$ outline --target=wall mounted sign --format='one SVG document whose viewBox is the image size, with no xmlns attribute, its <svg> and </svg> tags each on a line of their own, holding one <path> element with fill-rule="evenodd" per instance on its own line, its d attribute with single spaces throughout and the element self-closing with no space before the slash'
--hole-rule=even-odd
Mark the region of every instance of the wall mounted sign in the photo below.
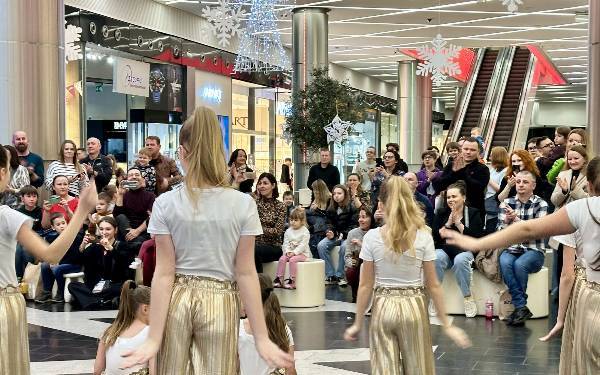
<svg viewBox="0 0 600 375">
<path fill-rule="evenodd" d="M 113 67 L 113 92 L 148 97 L 149 92 L 150 64 L 133 60 L 117 57 L 115 57 Z"/>
<path fill-rule="evenodd" d="M 218 88 L 209 86 L 204 86 L 206 87 L 201 88 L 199 93 L 202 97 L 204 99 L 207 101 L 211 101 L 215 103 L 221 103 L 223 94 L 222 90 Z"/>
</svg>

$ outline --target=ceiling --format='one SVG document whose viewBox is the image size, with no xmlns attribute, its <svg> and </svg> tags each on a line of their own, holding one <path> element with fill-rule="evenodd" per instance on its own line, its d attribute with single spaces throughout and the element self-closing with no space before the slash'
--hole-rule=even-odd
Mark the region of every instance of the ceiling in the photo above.
<svg viewBox="0 0 600 375">
<path fill-rule="evenodd" d="M 397 61 L 409 58 L 396 49 L 415 48 L 428 42 L 439 33 L 452 44 L 472 48 L 535 44 L 543 49 L 571 85 L 557 89 L 540 87 L 538 98 L 545 101 L 585 100 L 587 77 L 588 51 L 588 25 L 587 16 L 588 0 L 523 0 L 517 13 L 510 13 L 500 0 L 323 0 L 319 1 L 295 0 L 296 6 L 326 7 L 330 9 L 329 16 L 329 58 L 332 62 L 394 84 L 397 80 Z M 186 0 L 156 0 L 199 15 L 204 6 L 218 4 L 217 0 L 208 1 Z M 288 5 L 280 13 L 279 31 L 285 45 L 291 46 L 291 19 Z M 451 81 L 440 88 L 434 88 L 434 97 L 443 98 L 448 106 L 453 106 L 454 88 L 459 82 Z M 251 5 L 251 0 L 230 0 L 239 3 Z"/>
</svg>

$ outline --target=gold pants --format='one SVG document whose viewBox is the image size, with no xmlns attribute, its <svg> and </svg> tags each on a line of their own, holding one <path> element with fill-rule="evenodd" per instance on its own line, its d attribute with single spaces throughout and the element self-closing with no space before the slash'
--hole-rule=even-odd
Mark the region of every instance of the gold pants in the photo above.
<svg viewBox="0 0 600 375">
<path fill-rule="evenodd" d="M 30 375 L 30 369 L 29 346 L 28 337 L 28 331 L 26 318 L 25 301 L 23 297 L 15 287 L 9 286 L 5 288 L 0 288 L 0 374 L 23 375 Z"/>
<path fill-rule="evenodd" d="M 163 341 L 157 357 L 157 373 L 163 375 L 181 375 L 185 374 L 204 375 L 236 375 L 238 366 L 237 348 L 239 327 L 240 310 L 239 295 L 236 282 L 224 281 L 202 277 L 176 274 L 175 282 L 173 288 Z M 152 303 L 161 303 L 159 300 Z"/>
<path fill-rule="evenodd" d="M 372 371 L 372 375 L 435 375 L 435 367 L 430 330 L 430 325 L 423 288 L 394 288 L 376 287 L 372 308 L 372 318 L 370 328 L 370 353 Z"/>
<path fill-rule="evenodd" d="M 572 360 L 573 356 L 574 337 L 575 317 L 580 293 L 586 279 L 585 270 L 582 266 L 575 265 L 575 280 L 572 291 L 571 296 L 565 318 L 562 337 L 559 372 L 559 375 L 576 375 L 575 364 Z"/>
<path fill-rule="evenodd" d="M 600 283 L 587 281 L 581 286 L 575 318 L 573 355 L 573 361 L 575 365 L 575 374 L 600 374 Z"/>
</svg>

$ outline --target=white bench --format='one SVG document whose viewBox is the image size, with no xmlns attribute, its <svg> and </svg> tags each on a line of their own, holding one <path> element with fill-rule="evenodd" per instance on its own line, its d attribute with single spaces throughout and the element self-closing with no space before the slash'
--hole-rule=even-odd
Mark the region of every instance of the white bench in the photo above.
<svg viewBox="0 0 600 375">
<path fill-rule="evenodd" d="M 276 287 L 275 292 L 282 307 L 312 307 L 323 306 L 325 303 L 325 264 L 323 260 L 317 259 L 313 259 L 303 262 L 297 262 L 296 290 L 290 290 Z M 268 276 L 271 280 L 275 279 L 278 262 L 263 263 L 263 273 Z M 289 277 L 289 263 L 287 263 L 284 280 Z"/>
<path fill-rule="evenodd" d="M 84 282 L 84 273 L 82 272 L 77 272 L 73 273 L 69 273 L 62 275 L 65 279 L 64 292 L 64 299 L 66 303 L 67 303 L 71 302 L 72 298 L 72 297 L 69 291 L 68 287 L 71 282 L 74 281 Z"/>
<path fill-rule="evenodd" d="M 549 302 L 548 287 L 548 278 L 549 273 L 548 268 L 542 267 L 541 271 L 529 275 L 527 293 L 528 297 L 527 306 L 533 314 L 533 318 L 548 317 Z M 476 302 L 478 315 L 485 315 L 485 304 L 488 299 L 491 299 L 494 305 L 494 314 L 497 315 L 499 310 L 499 301 L 500 293 L 509 288 L 503 283 L 495 283 L 486 278 L 480 271 L 474 269 L 471 287 L 472 295 Z M 448 314 L 464 315 L 464 309 L 463 296 L 457 283 L 452 270 L 446 270 L 442 286 L 445 306 Z"/>
</svg>

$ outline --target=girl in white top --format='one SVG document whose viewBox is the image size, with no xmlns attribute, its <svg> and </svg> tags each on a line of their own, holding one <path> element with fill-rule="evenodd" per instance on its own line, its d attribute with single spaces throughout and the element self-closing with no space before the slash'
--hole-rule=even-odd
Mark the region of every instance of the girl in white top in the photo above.
<svg viewBox="0 0 600 375">
<path fill-rule="evenodd" d="M 263 274 L 259 274 L 259 280 L 261 291 L 261 296 L 269 337 L 283 350 L 289 353 L 293 359 L 294 351 L 294 343 L 292 333 L 285 321 L 281 312 L 281 308 L 277 297 L 273 292 L 273 286 L 268 277 Z M 247 318 L 240 321 L 240 329 L 238 347 L 241 375 L 269 375 L 278 369 L 267 364 L 261 357 L 257 351 L 251 326 Z M 291 367 L 285 369 L 285 375 L 297 375 L 293 362 Z"/>
<path fill-rule="evenodd" d="M 297 263 L 306 261 L 312 257 L 309 245 L 310 234 L 306 226 L 306 217 L 305 210 L 301 207 L 297 207 L 291 211 L 289 218 L 290 227 L 285 231 L 282 249 L 283 253 L 279 260 L 275 280 L 272 282 L 275 288 L 283 287 L 287 289 L 296 289 L 295 283 L 297 272 Z M 286 263 L 290 263 L 289 277 L 283 285 L 282 281 L 285 273 Z"/>
<path fill-rule="evenodd" d="M 126 351 L 134 349 L 142 345 L 148 335 L 150 295 L 150 288 L 142 285 L 137 285 L 133 280 L 127 280 L 122 287 L 118 313 L 116 319 L 103 334 L 100 340 L 94 365 L 94 375 L 138 375 L 154 373 L 154 360 L 150 360 L 150 363 L 141 364 L 126 370 L 120 370 L 122 359 L 121 354 Z"/>
<path fill-rule="evenodd" d="M 392 176 L 382 185 L 379 197 L 379 209 L 384 212 L 385 226 L 371 230 L 364 236 L 360 256 L 363 262 L 357 301 L 356 318 L 354 324 L 345 331 L 345 340 L 355 340 L 362 327 L 366 308 L 375 287 L 370 330 L 371 366 L 373 375 L 398 375 L 435 374 L 435 369 L 424 289 L 424 284 L 435 304 L 445 332 L 458 346 L 465 347 L 470 345 L 469 339 L 461 329 L 451 325 L 445 313 L 440 286 L 437 280 L 435 268 L 435 251 L 433 239 L 407 182 L 401 177 Z"/>
<path fill-rule="evenodd" d="M 577 301 L 573 331 L 574 338 L 571 366 L 573 373 L 582 374 L 600 374 L 600 313 L 600 246 L 600 197 L 596 196 L 600 193 L 600 157 L 596 157 L 589 162 L 587 169 L 588 192 L 595 197 L 580 199 L 572 202 L 550 215 L 534 220 L 521 221 L 491 235 L 478 239 L 462 235 L 456 232 L 446 232 L 447 242 L 472 251 L 477 251 L 492 248 L 504 248 L 510 245 L 534 239 L 546 238 L 550 236 L 574 233 L 578 231 L 577 245 L 578 251 L 583 260 L 587 282 L 582 285 Z M 563 362 L 559 368 L 563 369 Z"/>
<path fill-rule="evenodd" d="M 76 154 L 77 146 L 72 140 L 66 140 L 62 143 L 59 155 L 59 160 L 51 162 L 46 173 L 45 182 L 46 188 L 50 191 L 54 190 L 52 184 L 56 176 L 67 176 L 69 185 L 68 190 L 70 195 L 78 197 L 82 188 L 86 186 L 89 182 L 89 179 L 84 167 L 79 164 Z"/>
<path fill-rule="evenodd" d="M 256 235 L 263 234 L 255 202 L 252 197 L 231 188 L 226 170 L 221 128 L 214 111 L 200 106 L 184 124 L 180 132 L 179 158 L 186 174 L 184 187 L 161 194 L 155 201 L 147 231 L 155 235 L 156 249 L 156 266 L 152 286 L 152 304 L 150 310 L 150 329 L 147 341 L 137 350 L 125 354 L 123 368 L 145 363 L 157 354 L 157 374 L 172 374 L 174 369 L 179 373 L 237 375 L 237 348 L 239 321 L 239 301 L 240 295 L 254 332 L 257 351 L 271 367 L 290 367 L 292 357 L 277 347 L 269 338 L 262 307 L 258 279 L 254 263 L 254 243 Z"/>
<path fill-rule="evenodd" d="M 25 312 L 25 302 L 23 297 L 17 289 L 17 279 L 15 271 L 15 254 L 17 241 L 25 247 L 36 258 L 54 264 L 59 262 L 71 245 L 88 214 L 95 205 L 96 197 L 96 188 L 93 181 L 89 188 L 84 189 L 80 197 L 80 203 L 67 227 L 51 245 L 47 243 L 31 229 L 32 222 L 30 218 L 4 205 L 0 205 L 0 327 L 0 374 L 23 375 L 30 373 L 29 364 L 29 357 L 28 334 Z M 10 170 L 9 166 L 10 156 L 4 148 L 0 146 L 0 192 L 4 191 L 10 181 Z"/>
</svg>

